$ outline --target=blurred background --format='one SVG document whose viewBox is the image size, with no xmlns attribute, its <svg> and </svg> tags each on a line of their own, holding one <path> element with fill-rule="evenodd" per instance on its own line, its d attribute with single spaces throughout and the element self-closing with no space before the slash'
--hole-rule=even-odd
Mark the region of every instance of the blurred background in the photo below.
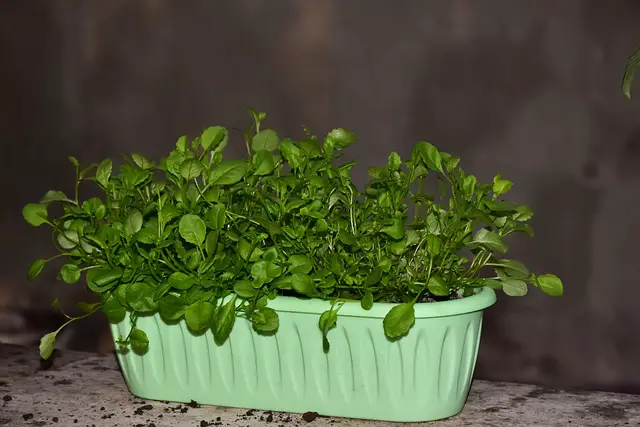
<svg viewBox="0 0 640 427">
<path fill-rule="evenodd" d="M 539 273 L 554 272 L 565 280 L 565 297 L 551 298 L 533 289 L 524 299 L 500 296 L 498 304 L 487 311 L 477 371 L 477 378 L 539 383 L 551 386 L 595 388 L 640 393 L 640 148 L 640 98 L 630 102 L 621 94 L 620 81 L 625 62 L 640 40 L 640 2 L 631 0 L 527 0 L 351 1 L 301 0 L 172 1 L 168 0 L 4 0 L 0 2 L 0 144 L 2 196 L 0 207 L 0 342 L 36 343 L 41 333 L 56 328 L 62 320 L 50 306 L 56 295 L 66 307 L 86 296 L 81 286 L 57 282 L 55 268 L 50 268 L 33 284 L 25 278 L 31 260 L 53 254 L 47 231 L 29 227 L 19 214 L 24 203 L 38 200 L 48 189 L 72 190 L 73 170 L 66 157 L 72 154 L 85 164 L 135 150 L 158 158 L 171 150 L 178 135 L 199 133 L 206 126 L 244 127 L 248 123 L 247 106 L 268 112 L 267 126 L 293 138 L 302 136 L 301 124 L 321 135 L 338 126 L 357 132 L 361 141 L 348 153 L 359 161 L 356 181 L 363 183 L 367 167 L 385 162 L 391 150 L 407 155 L 416 141 L 425 139 L 463 159 L 462 167 L 487 181 L 498 171 L 516 183 L 511 197 L 534 208 L 535 239 L 511 239 L 512 256 Z M 62 336 L 62 347 L 90 351 L 110 351 L 106 322 L 97 316 L 74 326 Z M 240 155 L 244 145 L 238 140 L 229 149 Z"/>
</svg>

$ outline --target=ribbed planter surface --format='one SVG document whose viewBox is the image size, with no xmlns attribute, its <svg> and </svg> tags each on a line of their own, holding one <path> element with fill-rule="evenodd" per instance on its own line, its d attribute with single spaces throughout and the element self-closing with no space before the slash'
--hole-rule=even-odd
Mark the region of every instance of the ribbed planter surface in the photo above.
<svg viewBox="0 0 640 427">
<path fill-rule="evenodd" d="M 485 288 L 476 295 L 459 300 L 416 305 L 416 323 L 408 335 L 393 343 L 384 336 L 382 320 L 393 304 L 376 304 L 369 312 L 361 309 L 359 303 L 347 303 L 340 309 L 337 327 L 329 332 L 331 351 L 326 355 L 322 349 L 322 337 L 318 325 L 319 315 L 331 305 L 326 301 L 278 297 L 268 305 L 280 314 L 280 326 L 277 334 L 267 337 L 256 334 L 247 320 L 238 318 L 228 341 L 222 346 L 215 345 L 211 331 L 197 337 L 188 330 L 184 321 L 168 325 L 157 315 L 138 318 L 138 326 L 148 334 L 150 351 L 141 356 L 131 352 L 118 355 L 126 382 L 132 394 L 143 398 L 181 402 L 195 401 L 204 404 L 300 413 L 314 411 L 322 415 L 393 421 L 426 421 L 449 417 L 460 412 L 466 400 L 476 362 L 482 322 L 482 311 L 494 303 L 496 298 L 493 290 Z M 131 325 L 127 319 L 111 328 L 114 337 L 128 335 Z"/>
</svg>

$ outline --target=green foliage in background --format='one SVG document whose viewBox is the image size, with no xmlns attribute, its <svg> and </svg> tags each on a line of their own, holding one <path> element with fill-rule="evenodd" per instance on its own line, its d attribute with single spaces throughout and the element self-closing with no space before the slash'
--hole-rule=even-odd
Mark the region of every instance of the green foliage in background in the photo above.
<svg viewBox="0 0 640 427">
<path fill-rule="evenodd" d="M 633 80 L 635 75 L 640 69 L 640 45 L 633 54 L 629 58 L 624 72 L 622 86 L 623 92 L 625 96 L 629 99 L 631 98 L 631 88 Z"/>
<path fill-rule="evenodd" d="M 119 337 L 119 346 L 143 353 L 149 348 L 146 333 L 135 326 L 138 316 L 158 312 L 165 321 L 183 320 L 195 334 L 210 330 L 217 345 L 226 341 L 238 316 L 249 320 L 258 334 L 276 334 L 280 319 L 268 302 L 280 295 L 331 300 L 331 309 L 319 316 L 324 351 L 329 351 L 329 334 L 338 321 L 339 308 L 346 301 L 359 301 L 366 311 L 377 302 L 398 303 L 381 322 L 388 339 L 397 339 L 407 334 L 414 323 L 414 304 L 469 296 L 483 286 L 502 290 L 509 296 L 523 296 L 531 284 L 549 295 L 563 295 L 562 281 L 553 275 L 534 275 L 520 262 L 502 257 L 509 249 L 504 239 L 515 233 L 533 234 L 527 222 L 534 214 L 528 207 L 501 200 L 513 184 L 499 175 L 485 185 L 459 167 L 459 159 L 424 141 L 416 144 L 408 160 L 393 152 L 384 166 L 369 169 L 369 181 L 362 192 L 352 184 L 351 170 L 356 162 L 341 162 L 343 150 L 356 142 L 356 135 L 343 129 L 332 130 L 322 140 L 308 133 L 302 140 L 282 139 L 275 131 L 260 128 L 265 115 L 251 110 L 252 123 L 243 134 L 247 155 L 243 160 L 224 159 L 223 152 L 230 138 L 227 129 L 215 125 L 196 138 L 181 137 L 167 157 L 155 162 L 138 153 L 125 157 L 117 172 L 109 159 L 82 169 L 75 158 L 70 158 L 75 168 L 75 193 L 71 198 L 59 191 L 49 191 L 39 203 L 26 204 L 22 215 L 32 226 L 50 226 L 58 255 L 34 261 L 27 274 L 33 280 L 53 258 L 62 257 L 66 260 L 59 273 L 60 279 L 70 284 L 82 282 L 100 297 L 101 303 L 83 306 L 86 315 L 101 309 L 114 324 L 129 316 L 134 325 L 127 337 Z M 100 187 L 103 197 L 79 200 L 79 187 L 86 182 Z M 57 331 L 46 335 L 41 342 L 41 356 L 47 359 L 53 348 Z M 424 191 L 430 179 L 441 186 L 439 197 Z M 53 202 L 61 205 L 63 214 L 52 218 L 48 209 Z M 67 316 L 70 322 L 80 317 Z"/>
</svg>

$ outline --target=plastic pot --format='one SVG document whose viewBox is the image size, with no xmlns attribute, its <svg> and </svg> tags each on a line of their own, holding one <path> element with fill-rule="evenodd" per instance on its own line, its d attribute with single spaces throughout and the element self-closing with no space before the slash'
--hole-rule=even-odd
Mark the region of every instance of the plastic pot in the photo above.
<svg viewBox="0 0 640 427">
<path fill-rule="evenodd" d="M 238 318 L 228 341 L 222 346 L 215 345 L 211 331 L 196 336 L 188 330 L 184 320 L 174 324 L 166 324 L 158 314 L 139 318 L 137 325 L 148 334 L 150 351 L 141 356 L 131 351 L 117 354 L 125 380 L 132 394 L 146 399 L 187 402 L 244 408 L 300 413 L 312 411 L 321 415 L 402 422 L 427 421 L 451 417 L 462 410 L 468 395 L 478 352 L 483 311 L 497 300 L 494 291 L 484 288 L 474 296 L 450 301 L 415 304 L 416 322 L 410 333 L 398 341 L 389 341 L 384 334 L 381 321 L 394 304 L 377 303 L 367 312 L 357 303 L 345 303 L 339 312 L 337 327 L 328 333 L 331 348 L 328 354 L 323 353 L 321 332 L 318 327 L 319 315 L 331 306 L 329 301 L 279 297 L 268 303 L 280 315 L 280 328 L 274 336 L 263 336 L 255 333 L 247 320 Z M 128 335 L 131 326 L 128 319 L 111 326 L 114 338 Z"/>
</svg>

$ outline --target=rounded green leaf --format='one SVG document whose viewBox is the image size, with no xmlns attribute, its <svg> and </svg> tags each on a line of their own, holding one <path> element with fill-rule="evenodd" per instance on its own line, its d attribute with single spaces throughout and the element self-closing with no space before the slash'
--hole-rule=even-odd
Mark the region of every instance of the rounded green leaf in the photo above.
<svg viewBox="0 0 640 427">
<path fill-rule="evenodd" d="M 383 270 L 381 266 L 377 266 L 372 269 L 370 274 L 367 277 L 364 283 L 364 286 L 370 286 L 374 285 L 378 283 L 382 277 Z"/>
<path fill-rule="evenodd" d="M 498 265 L 503 268 L 505 273 L 509 276 L 514 278 L 523 279 L 527 279 L 530 275 L 529 271 L 525 265 L 515 260 L 503 259 L 499 261 Z"/>
<path fill-rule="evenodd" d="M 292 274 L 298 273 L 303 274 L 308 274 L 313 268 L 313 262 L 310 258 L 305 255 L 293 255 L 289 257 L 288 262 L 289 265 L 288 272 Z"/>
<path fill-rule="evenodd" d="M 130 210 L 130 212 L 125 221 L 124 228 L 124 232 L 126 236 L 131 236 L 138 232 L 142 228 L 143 220 L 143 216 L 141 212 L 136 209 Z"/>
<path fill-rule="evenodd" d="M 188 180 L 192 180 L 196 178 L 201 175 L 203 169 L 202 164 L 199 159 L 190 158 L 185 160 L 184 160 L 180 166 L 179 170 L 180 174 L 184 179 Z"/>
<path fill-rule="evenodd" d="M 528 286 L 524 281 L 517 279 L 507 278 L 509 279 L 504 279 L 500 280 L 502 283 L 502 289 L 505 294 L 509 296 L 523 296 L 527 294 L 528 290 Z"/>
<path fill-rule="evenodd" d="M 293 290 L 300 294 L 311 297 L 316 295 L 317 293 L 316 287 L 313 280 L 311 276 L 304 274 L 292 274 L 290 277 L 290 284 Z"/>
<path fill-rule="evenodd" d="M 323 350 L 326 354 L 330 349 L 330 344 L 328 340 L 328 332 L 332 329 L 336 327 L 337 321 L 337 310 L 331 309 L 322 313 L 320 317 L 318 325 L 323 335 Z"/>
<path fill-rule="evenodd" d="M 54 331 L 46 334 L 41 338 L 39 347 L 40 357 L 45 360 L 49 359 L 54 351 L 55 343 L 56 338 L 58 331 Z"/>
<path fill-rule="evenodd" d="M 125 318 L 126 314 L 126 309 L 121 305 L 116 296 L 110 295 L 106 300 L 102 306 L 102 309 L 105 314 L 110 322 L 116 324 L 121 322 Z"/>
<path fill-rule="evenodd" d="M 49 190 L 43 197 L 40 202 L 40 204 L 45 204 L 45 205 L 55 201 L 67 201 L 69 200 L 65 194 L 61 191 Z"/>
<path fill-rule="evenodd" d="M 254 263 L 251 268 L 251 276 L 258 281 L 260 281 L 263 283 L 267 283 L 280 276 L 282 269 L 277 265 L 271 262 L 263 260 L 261 260 Z"/>
<path fill-rule="evenodd" d="M 370 310 L 373 306 L 373 294 L 370 292 L 366 292 L 362 300 L 361 301 L 361 307 L 366 310 Z"/>
<path fill-rule="evenodd" d="M 186 302 L 182 298 L 172 294 L 167 294 L 161 298 L 158 303 L 158 310 L 160 315 L 163 320 L 168 321 L 175 321 L 181 318 L 184 314 L 187 307 Z"/>
<path fill-rule="evenodd" d="M 187 325 L 191 330 L 197 333 L 207 329 L 211 324 L 215 308 L 214 305 L 209 302 L 203 301 L 198 301 L 188 306 L 184 314 Z"/>
<path fill-rule="evenodd" d="M 214 230 L 222 230 L 225 224 L 226 220 L 226 209 L 224 205 L 220 204 L 215 204 L 208 210 L 205 216 L 206 224 Z"/>
<path fill-rule="evenodd" d="M 389 339 L 397 339 L 407 334 L 415 322 L 415 318 L 414 303 L 403 303 L 405 304 L 400 304 L 394 307 L 388 312 L 383 321 L 383 326 L 385 334 Z"/>
<path fill-rule="evenodd" d="M 419 142 L 415 148 L 418 152 L 420 156 L 429 168 L 436 171 L 443 172 L 442 161 L 442 157 L 440 153 L 436 147 L 431 144 L 427 142 Z"/>
<path fill-rule="evenodd" d="M 156 288 L 153 286 L 143 282 L 136 282 L 129 285 L 126 291 L 126 299 L 129 306 L 135 311 L 143 313 L 152 312 L 156 310 L 159 304 L 154 300 L 154 296 Z"/>
<path fill-rule="evenodd" d="M 252 140 L 252 149 L 257 152 L 262 150 L 271 151 L 277 149 L 280 141 L 277 134 L 272 130 L 263 130 L 255 135 Z"/>
<path fill-rule="evenodd" d="M 105 159 L 99 164 L 97 169 L 95 178 L 97 182 L 101 185 L 106 188 L 108 185 L 112 172 L 112 161 L 109 159 Z"/>
<path fill-rule="evenodd" d="M 264 334 L 271 334 L 276 332 L 279 327 L 279 317 L 276 311 L 270 308 L 266 307 L 258 311 L 253 314 L 251 319 L 254 330 L 259 333 Z"/>
<path fill-rule="evenodd" d="M 430 255 L 435 256 L 439 255 L 442 246 L 442 242 L 440 238 L 438 236 L 431 234 L 430 233 L 427 237 L 426 242 L 427 250 Z"/>
<path fill-rule="evenodd" d="M 262 150 L 255 153 L 252 159 L 253 164 L 255 169 L 253 174 L 260 176 L 268 175 L 272 173 L 275 167 L 274 156 L 268 151 Z"/>
<path fill-rule="evenodd" d="M 143 155 L 139 153 L 132 153 L 132 158 L 135 164 L 142 169 L 146 170 L 151 168 L 154 164 Z"/>
<path fill-rule="evenodd" d="M 66 264 L 62 266 L 60 272 L 60 276 L 64 282 L 71 284 L 76 283 L 80 280 L 81 274 L 80 268 L 74 264 Z"/>
<path fill-rule="evenodd" d="M 502 238 L 496 233 L 483 228 L 477 231 L 472 241 L 466 245 L 472 248 L 482 246 L 492 251 L 496 251 L 498 252 L 505 253 L 508 249 L 507 245 L 503 242 Z"/>
<path fill-rule="evenodd" d="M 244 176 L 246 172 L 247 166 L 246 162 L 241 160 L 226 160 L 217 165 L 209 176 L 209 183 L 212 185 L 231 185 L 240 181 Z"/>
<path fill-rule="evenodd" d="M 137 328 L 133 328 L 129 336 L 130 342 L 131 347 L 134 352 L 138 354 L 143 354 L 147 352 L 149 347 L 149 342 L 148 338 L 146 334 L 143 330 Z"/>
<path fill-rule="evenodd" d="M 25 205 L 22 212 L 24 218 L 30 225 L 35 226 L 39 226 L 43 224 L 48 222 L 48 216 L 47 207 L 42 204 L 28 203 L 30 204 Z"/>
<path fill-rule="evenodd" d="M 33 280 L 40 275 L 43 270 L 46 263 L 46 261 L 42 259 L 38 259 L 34 261 L 33 261 L 28 270 L 27 277 L 29 281 Z"/>
<path fill-rule="evenodd" d="M 536 282 L 537 286 L 545 293 L 551 296 L 563 296 L 563 284 L 560 278 L 555 275 L 551 274 L 545 274 L 537 277 Z"/>
<path fill-rule="evenodd" d="M 442 278 L 438 276 L 432 276 L 429 280 L 427 287 L 430 293 L 435 296 L 448 296 L 450 293 L 450 289 L 446 282 Z"/>
<path fill-rule="evenodd" d="M 123 273 L 122 269 L 118 267 L 112 269 L 108 267 L 102 267 L 98 268 L 93 268 L 88 270 L 86 274 L 87 285 L 90 290 L 97 293 L 102 293 L 116 286 Z"/>
<path fill-rule="evenodd" d="M 401 218 L 396 218 L 390 226 L 382 228 L 381 232 L 385 233 L 397 240 L 403 238 L 405 234 L 404 222 Z"/>
<path fill-rule="evenodd" d="M 188 214 L 182 217 L 179 223 L 179 232 L 183 240 L 201 247 L 206 237 L 206 224 L 198 215 Z"/>
<path fill-rule="evenodd" d="M 168 277 L 168 282 L 173 288 L 181 290 L 186 290 L 192 287 L 196 283 L 197 279 L 196 277 L 188 275 L 184 273 L 180 272 L 174 272 Z"/>
<path fill-rule="evenodd" d="M 215 149 L 222 141 L 227 139 L 228 130 L 224 128 L 219 126 L 212 126 L 204 130 L 200 137 L 200 143 L 203 149 L 203 150 L 207 151 L 211 149 Z"/>
<path fill-rule="evenodd" d="M 234 287 L 234 292 L 242 298 L 247 299 L 253 298 L 257 293 L 257 291 L 249 280 L 240 280 L 235 282 Z"/>
<path fill-rule="evenodd" d="M 214 316 L 214 320 L 212 328 L 212 331 L 214 335 L 214 340 L 217 345 L 222 345 L 227 340 L 235 322 L 236 315 L 235 310 L 235 296 L 231 300 L 216 309 Z"/>
</svg>

